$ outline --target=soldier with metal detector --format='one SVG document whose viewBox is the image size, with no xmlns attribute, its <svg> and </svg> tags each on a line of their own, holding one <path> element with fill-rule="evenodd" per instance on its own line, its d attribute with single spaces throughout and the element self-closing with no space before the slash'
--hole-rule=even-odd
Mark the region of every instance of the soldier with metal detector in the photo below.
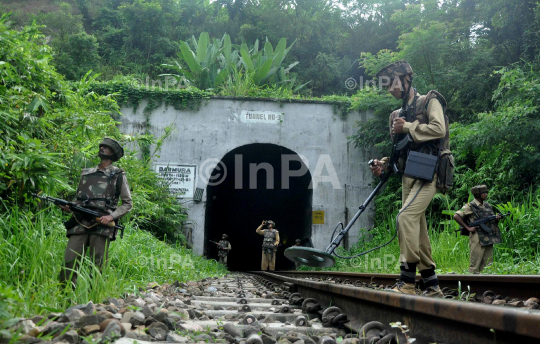
<svg viewBox="0 0 540 344">
<path fill-rule="evenodd" d="M 469 273 L 480 273 L 488 265 L 492 264 L 493 254 L 493 245 L 501 242 L 501 234 L 498 226 L 498 222 L 504 215 L 495 215 L 493 208 L 486 200 L 488 195 L 488 189 L 486 185 L 477 185 L 470 190 L 474 197 L 473 201 L 464 205 L 461 209 L 454 214 L 453 218 L 460 226 L 461 235 L 469 236 L 470 262 Z M 475 224 L 476 221 L 484 223 Z M 485 221 L 477 221 L 479 220 L 487 220 Z"/>
<path fill-rule="evenodd" d="M 452 186 L 453 166 L 453 158 L 449 149 L 449 127 L 448 120 L 444 113 L 446 102 L 438 92 L 432 91 L 421 97 L 412 86 L 413 74 L 411 66 L 405 61 L 398 61 L 383 68 L 377 74 L 381 85 L 386 84 L 389 92 L 397 99 L 402 99 L 402 107 L 390 114 L 390 134 L 393 143 L 391 156 L 380 160 L 371 160 L 369 164 L 373 174 L 381 177 L 381 180 L 344 229 L 340 222 L 334 230 L 330 244 L 325 251 L 312 248 L 291 247 L 284 252 L 287 258 L 305 265 L 321 267 L 328 267 L 335 264 L 334 256 L 345 259 L 355 258 L 386 246 L 398 236 L 400 244 L 401 278 L 392 291 L 416 295 L 414 283 L 417 265 L 427 289 L 424 296 L 442 296 L 435 273 L 435 264 L 432 259 L 425 215 L 425 211 L 437 190 L 444 193 Z M 402 207 L 396 218 L 396 234 L 387 242 L 377 247 L 350 257 L 342 256 L 335 252 L 344 237 L 387 181 L 392 174 L 402 175 Z"/>
<path fill-rule="evenodd" d="M 275 224 L 271 219 L 267 221 L 263 221 L 261 225 L 256 229 L 256 233 L 264 236 L 262 248 L 263 250 L 262 255 L 261 270 L 265 271 L 268 267 L 270 271 L 275 271 L 276 254 L 277 248 L 279 244 L 280 240 L 279 236 L 279 232 L 274 228 Z"/>
<path fill-rule="evenodd" d="M 399 293 L 416 294 L 415 285 L 416 268 L 418 268 L 426 288 L 424 296 L 443 296 L 435 271 L 436 266 L 431 254 L 431 248 L 425 215 L 425 211 L 438 189 L 444 192 L 452 183 L 448 169 L 453 169 L 453 159 L 449 150 L 449 131 L 448 120 L 444 113 L 446 102 L 442 95 L 435 90 L 421 97 L 412 86 L 413 74 L 411 66 L 405 61 L 398 61 L 383 68 L 376 74 L 382 84 L 386 82 L 388 91 L 394 98 L 403 100 L 402 109 L 392 112 L 389 121 L 391 138 L 402 137 L 397 140 L 406 140 L 409 149 L 400 150 L 398 159 L 393 166 L 389 166 L 390 158 L 384 158 L 380 161 L 375 160 L 370 168 L 373 174 L 378 176 L 392 168 L 395 173 L 402 173 L 402 206 L 396 218 L 396 225 L 400 247 L 400 256 L 401 268 L 400 279 L 392 290 Z"/>
</svg>

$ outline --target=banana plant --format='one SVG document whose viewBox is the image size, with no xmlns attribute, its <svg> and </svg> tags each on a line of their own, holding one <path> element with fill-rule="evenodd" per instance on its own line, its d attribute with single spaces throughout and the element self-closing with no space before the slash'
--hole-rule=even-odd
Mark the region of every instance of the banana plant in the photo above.
<svg viewBox="0 0 540 344">
<path fill-rule="evenodd" d="M 207 31 L 200 34 L 198 41 L 193 35 L 190 42 L 193 50 L 186 41 L 180 41 L 180 51 L 177 55 L 186 64 L 189 69 L 184 69 L 181 64 L 174 60 L 175 65 L 165 64 L 163 65 L 175 71 L 179 74 L 162 74 L 159 76 L 172 76 L 178 79 L 184 77 L 191 82 L 197 87 L 204 90 L 211 89 L 222 84 L 228 74 L 228 63 L 233 62 L 232 58 L 230 38 L 226 33 L 221 40 L 215 39 L 211 42 Z M 225 51 L 230 61 L 222 59 L 223 51 Z"/>
<path fill-rule="evenodd" d="M 296 41 L 295 41 L 287 48 L 286 38 L 281 38 L 274 51 L 273 45 L 267 39 L 262 49 L 259 49 L 259 43 L 258 39 L 251 50 L 244 41 L 240 47 L 241 61 L 247 73 L 249 73 L 255 85 L 260 86 L 267 84 L 275 84 L 292 88 L 297 78 L 289 76 L 290 70 L 300 62 L 295 62 L 286 67 L 281 66 L 288 53 Z M 295 87 L 295 91 L 306 85 L 306 84 Z"/>
</svg>

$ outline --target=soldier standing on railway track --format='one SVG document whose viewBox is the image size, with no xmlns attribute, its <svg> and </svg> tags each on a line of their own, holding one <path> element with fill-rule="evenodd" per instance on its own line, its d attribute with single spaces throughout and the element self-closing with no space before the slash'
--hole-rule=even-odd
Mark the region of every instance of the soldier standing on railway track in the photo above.
<svg viewBox="0 0 540 344">
<path fill-rule="evenodd" d="M 230 243 L 228 240 L 228 236 L 225 234 L 222 235 L 222 240 L 220 240 L 217 246 L 218 246 L 218 251 L 219 263 L 226 265 L 227 265 L 227 257 L 229 253 L 229 252 L 232 248 Z"/>
<path fill-rule="evenodd" d="M 432 180 L 427 182 L 402 175 L 402 206 L 396 220 L 400 250 L 401 273 L 399 282 L 391 290 L 397 292 L 416 295 L 415 280 L 417 266 L 427 290 L 422 295 L 432 297 L 443 297 L 435 271 L 436 264 L 433 260 L 425 215 L 425 211 L 433 198 L 439 187 L 447 182 L 441 184 L 436 173 Z M 387 89 L 394 98 L 403 100 L 403 108 L 406 112 L 407 117 L 412 118 L 409 122 L 404 118 L 400 117 L 400 109 L 390 113 L 390 134 L 393 139 L 395 135 L 407 134 L 410 142 L 409 151 L 435 155 L 441 151 L 440 156 L 444 154 L 449 155 L 449 135 L 447 119 L 443 112 L 447 101 L 436 91 L 431 91 L 421 97 L 412 86 L 413 72 L 411 66 L 405 61 L 398 61 L 381 69 L 377 74 L 379 80 L 385 78 L 389 81 Z M 389 158 L 384 158 L 380 161 L 376 159 L 370 167 L 374 175 L 379 176 L 389 169 Z M 396 167 L 400 172 L 404 170 L 407 157 L 403 150 Z"/>
<path fill-rule="evenodd" d="M 256 233 L 264 236 L 262 248 L 262 257 L 261 270 L 265 271 L 268 267 L 271 272 L 275 270 L 276 253 L 280 240 L 279 236 L 279 232 L 274 228 L 275 224 L 273 221 L 269 220 L 267 221 L 263 221 L 261 225 L 256 229 Z M 262 228 L 266 227 L 266 229 Z"/>
<path fill-rule="evenodd" d="M 470 260 L 469 273 L 480 273 L 488 265 L 492 264 L 493 254 L 493 245 L 501 242 L 500 230 L 498 226 L 499 215 L 497 215 L 497 221 L 492 221 L 486 224 L 491 230 L 489 233 L 478 227 L 469 227 L 468 223 L 490 216 L 495 215 L 492 206 L 485 201 L 488 195 L 488 189 L 486 185 L 477 185 L 470 189 L 474 197 L 473 201 L 464 205 L 461 210 L 457 211 L 453 217 L 456 222 L 461 226 L 461 234 L 469 237 Z"/>
</svg>

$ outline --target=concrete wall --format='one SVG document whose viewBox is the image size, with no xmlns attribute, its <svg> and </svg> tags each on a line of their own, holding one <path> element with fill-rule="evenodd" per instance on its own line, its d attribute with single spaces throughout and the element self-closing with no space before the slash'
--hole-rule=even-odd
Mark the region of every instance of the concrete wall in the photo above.
<svg viewBox="0 0 540 344">
<path fill-rule="evenodd" d="M 153 111 L 148 122 L 143 112 L 146 102 L 142 102 L 135 113 L 131 107 L 123 107 L 120 130 L 126 134 L 145 132 L 146 128 L 155 136 L 162 135 L 165 127 L 174 124 L 176 128 L 163 147 L 155 163 L 177 163 L 199 166 L 208 159 L 221 159 L 226 153 L 239 146 L 254 143 L 271 143 L 285 147 L 306 158 L 312 177 L 316 174 L 315 169 L 320 158 L 329 157 L 337 175 L 340 187 L 335 189 L 330 182 L 319 183 L 313 190 L 313 210 L 325 210 L 325 224 L 312 225 L 312 241 L 316 248 L 325 249 L 329 242 L 333 229 L 338 222 L 347 223 L 353 216 L 372 190 L 370 186 L 372 179 L 367 162 L 376 155 L 354 147 L 347 139 L 356 131 L 355 121 L 365 121 L 371 114 L 367 112 L 351 113 L 345 118 L 333 113 L 333 105 L 317 102 L 303 102 L 281 103 L 270 101 L 223 99 L 212 99 L 204 102 L 199 110 L 175 110 L 171 105 L 167 108 L 163 106 Z M 190 202 L 185 204 L 189 209 L 189 219 L 195 223 L 193 235 L 193 248 L 196 253 L 202 254 L 203 250 L 206 192 L 201 203 Z M 255 111 L 273 111 L 283 113 L 283 121 L 272 123 L 247 123 L 241 120 L 242 110 Z M 351 245 L 358 241 L 360 228 L 372 228 L 372 212 L 370 208 L 357 222 L 350 233 L 348 241 Z M 202 178 L 198 177 L 195 182 L 197 187 L 206 188 Z M 328 175 L 327 169 L 323 169 L 322 176 Z M 244 186 L 250 184 L 244 181 Z"/>
</svg>

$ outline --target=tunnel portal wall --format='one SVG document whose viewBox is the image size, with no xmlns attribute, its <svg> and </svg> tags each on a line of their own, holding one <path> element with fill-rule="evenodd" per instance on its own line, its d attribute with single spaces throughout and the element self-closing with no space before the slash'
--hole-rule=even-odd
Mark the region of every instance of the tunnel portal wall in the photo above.
<svg viewBox="0 0 540 344">
<path fill-rule="evenodd" d="M 301 156 L 313 180 L 311 207 L 313 219 L 310 224 L 311 240 L 315 248 L 324 249 L 329 243 L 332 231 L 338 222 L 347 223 L 372 190 L 372 179 L 367 163 L 370 158 L 377 157 L 374 152 L 353 147 L 348 138 L 357 131 L 356 122 L 369 120 L 371 111 L 351 112 L 345 117 L 335 113 L 332 104 L 317 102 L 299 102 L 281 103 L 273 101 L 226 99 L 212 99 L 203 102 L 199 110 L 178 110 L 164 105 L 147 114 L 142 113 L 147 103 L 144 99 L 135 112 L 132 107 L 123 107 L 120 128 L 123 133 L 128 134 L 149 132 L 157 137 L 163 135 L 167 126 L 175 126 L 172 134 L 165 142 L 153 166 L 191 166 L 195 173 L 193 180 L 188 182 L 187 192 L 191 193 L 197 188 L 205 189 L 201 202 L 190 202 L 190 197 L 184 198 L 189 220 L 184 227 L 195 253 L 204 254 L 207 247 L 205 241 L 220 238 L 205 238 L 206 209 L 208 202 L 207 175 L 214 165 L 236 148 L 253 144 L 269 144 L 282 147 Z M 367 212 L 359 219 L 351 230 L 345 245 L 353 245 L 361 236 L 360 228 L 372 228 L 373 204 Z M 260 222 L 250 218 L 251 223 L 244 223 L 254 232 Z M 234 248 L 230 255 L 241 254 L 241 247 L 230 241 Z M 249 180 L 244 178 L 242 188 L 250 188 Z M 257 188 L 265 188 L 263 177 Z M 334 175 L 333 183 L 324 177 Z M 264 172 L 259 171 L 257 175 L 260 180 Z M 235 171 L 227 171 L 230 179 Z M 260 241 L 252 244 L 259 246 L 262 242 L 262 236 Z M 287 219 L 281 219 L 282 226 Z M 294 184 L 294 176 L 289 181 Z"/>
</svg>

